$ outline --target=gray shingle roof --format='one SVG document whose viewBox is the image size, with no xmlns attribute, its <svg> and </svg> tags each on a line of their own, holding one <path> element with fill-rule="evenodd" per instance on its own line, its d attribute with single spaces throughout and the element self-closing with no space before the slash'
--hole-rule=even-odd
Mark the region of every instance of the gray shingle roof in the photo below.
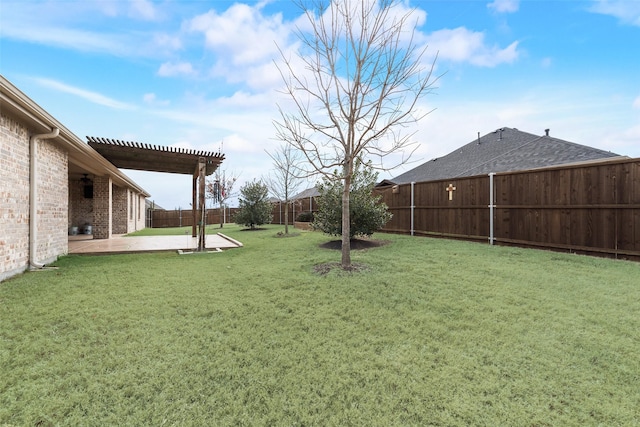
<svg viewBox="0 0 640 427">
<path fill-rule="evenodd" d="M 465 145 L 442 157 L 431 160 L 390 180 L 396 184 L 427 181 L 485 174 L 493 172 L 502 172 L 533 169 L 543 167 L 617 157 L 620 155 L 614 153 L 566 141 L 546 135 L 540 136 L 525 132 L 512 128 L 505 127 L 485 135 Z"/>
<path fill-rule="evenodd" d="M 307 189 L 303 191 L 292 197 L 291 196 L 291 200 L 298 200 L 311 197 L 318 197 L 320 194 L 315 186 Z"/>
</svg>

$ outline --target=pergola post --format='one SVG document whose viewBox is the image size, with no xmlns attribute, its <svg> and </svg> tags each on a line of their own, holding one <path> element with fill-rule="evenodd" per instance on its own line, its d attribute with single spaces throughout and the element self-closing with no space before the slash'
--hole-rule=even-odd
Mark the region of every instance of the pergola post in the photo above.
<svg viewBox="0 0 640 427">
<path fill-rule="evenodd" d="M 199 222 L 200 226 L 199 230 L 198 249 L 196 249 L 200 252 L 205 250 L 205 234 L 206 222 L 205 189 L 206 167 L 205 157 L 200 157 L 198 165 L 199 193 Z"/>
<path fill-rule="evenodd" d="M 197 212 L 197 181 L 199 172 L 198 171 L 199 168 L 197 168 L 193 175 L 192 190 L 192 201 L 191 205 L 192 209 L 192 236 L 194 239 L 197 235 L 197 217 L 198 219 Z"/>
</svg>

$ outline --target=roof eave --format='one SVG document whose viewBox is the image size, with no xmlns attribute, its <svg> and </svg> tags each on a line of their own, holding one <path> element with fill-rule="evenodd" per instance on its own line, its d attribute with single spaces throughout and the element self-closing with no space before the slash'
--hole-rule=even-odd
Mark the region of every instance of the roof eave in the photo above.
<svg viewBox="0 0 640 427">
<path fill-rule="evenodd" d="M 109 175 L 116 185 L 130 187 L 146 197 L 151 195 L 73 133 L 4 77 L 0 74 L 0 99 L 4 111 L 24 121 L 35 132 L 49 132 L 55 128 L 59 128 L 59 136 L 52 140 L 68 151 L 70 162 L 81 166 L 97 176 Z"/>
</svg>

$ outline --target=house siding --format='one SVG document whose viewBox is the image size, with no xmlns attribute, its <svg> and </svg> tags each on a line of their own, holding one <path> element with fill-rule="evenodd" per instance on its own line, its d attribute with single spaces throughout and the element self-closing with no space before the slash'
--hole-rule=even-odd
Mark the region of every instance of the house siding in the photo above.
<svg viewBox="0 0 640 427">
<path fill-rule="evenodd" d="M 26 270 L 29 264 L 29 183 L 30 153 L 29 140 L 31 133 L 27 127 L 9 115 L 0 114 L 0 180 L 3 184 L 0 190 L 0 280 Z M 47 140 L 37 141 L 38 154 L 37 164 L 39 179 L 37 195 L 37 235 L 36 262 L 47 263 L 55 260 L 57 256 L 68 252 L 68 241 L 66 235 L 68 216 L 67 204 L 68 198 L 68 161 L 66 153 Z"/>
<path fill-rule="evenodd" d="M 112 237 L 112 214 L 113 186 L 111 176 L 105 176 L 103 177 L 95 177 L 94 182 L 94 192 L 93 196 L 94 208 L 94 226 L 93 228 L 94 238 L 101 239 L 107 239 Z"/>
<path fill-rule="evenodd" d="M 4 114 L 0 114 L 0 180 L 3 184 L 0 190 L 0 279 L 24 271 L 28 265 L 29 249 L 29 136 L 28 129 L 16 120 Z"/>
<path fill-rule="evenodd" d="M 37 240 L 36 261 L 40 263 L 48 263 L 56 259 L 60 255 L 68 253 L 68 238 L 67 234 L 68 216 L 68 159 L 67 152 L 44 139 L 44 141 L 38 141 L 38 154 L 37 165 L 38 169 L 37 200 Z"/>
<path fill-rule="evenodd" d="M 113 205 L 113 228 L 112 230 L 113 234 L 126 234 L 128 231 L 128 211 L 129 189 L 113 186 L 113 197 L 112 201 Z"/>
<path fill-rule="evenodd" d="M 93 225 L 93 198 L 84 198 L 84 183 L 77 180 L 69 181 L 69 222 L 68 227 L 78 227 L 78 232 L 83 232 L 85 225 Z"/>
</svg>

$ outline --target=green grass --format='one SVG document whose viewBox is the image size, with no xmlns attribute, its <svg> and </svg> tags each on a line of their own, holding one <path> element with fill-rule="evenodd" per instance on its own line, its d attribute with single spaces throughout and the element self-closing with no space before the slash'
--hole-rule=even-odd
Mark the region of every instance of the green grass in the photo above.
<svg viewBox="0 0 640 427">
<path fill-rule="evenodd" d="M 471 426 L 640 426 L 640 264 L 629 262 L 465 242 L 381 234 L 374 237 L 389 241 L 386 246 L 353 253 L 353 260 L 370 268 L 353 274 L 333 270 L 324 276 L 314 273 L 315 264 L 339 261 L 339 253 L 317 247 L 331 238 L 318 233 L 303 233 L 293 238 L 276 238 L 278 227 L 246 232 L 228 224 L 222 232 L 243 242 L 245 247 L 212 254 L 179 255 L 171 253 L 60 258 L 55 271 L 28 273 L 0 284 L 0 425 L 212 425 L 383 426 L 398 425 Z"/>
</svg>

